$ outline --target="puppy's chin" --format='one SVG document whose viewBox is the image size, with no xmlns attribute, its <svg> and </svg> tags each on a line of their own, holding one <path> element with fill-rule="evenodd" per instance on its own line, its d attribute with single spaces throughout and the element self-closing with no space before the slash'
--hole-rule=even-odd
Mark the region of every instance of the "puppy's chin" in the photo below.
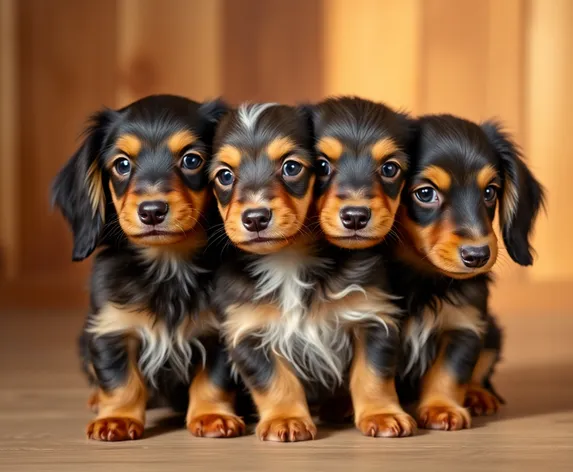
<svg viewBox="0 0 573 472">
<path fill-rule="evenodd" d="M 338 247 L 354 250 L 365 249 L 375 246 L 383 241 L 384 236 L 378 238 L 362 237 L 357 235 L 349 236 L 333 235 L 325 232 L 324 234 L 326 239 L 332 244 Z"/>
<path fill-rule="evenodd" d="M 190 234 L 181 232 L 179 233 L 161 233 L 151 234 L 143 236 L 139 235 L 128 235 L 128 238 L 135 244 L 139 246 L 148 247 L 153 247 L 164 246 L 182 243 L 190 238 Z"/>
<path fill-rule="evenodd" d="M 181 244 L 187 242 L 191 242 L 196 239 L 198 240 L 203 237 L 196 232 L 196 225 L 188 228 L 180 227 L 174 227 L 166 226 L 150 227 L 126 225 L 122 225 L 123 232 L 132 243 L 141 247 L 157 247 Z"/>
<path fill-rule="evenodd" d="M 473 269 L 465 266 L 461 261 L 447 260 L 428 253 L 427 259 L 439 272 L 446 276 L 456 279 L 468 279 L 490 271 L 495 263 L 495 258 L 493 258 L 483 267 Z"/>
<path fill-rule="evenodd" d="M 282 238 L 284 239 L 256 241 L 244 243 L 235 243 L 239 248 L 247 252 L 260 255 L 264 255 L 273 253 L 277 252 L 286 247 L 290 245 L 290 240 Z"/>
</svg>

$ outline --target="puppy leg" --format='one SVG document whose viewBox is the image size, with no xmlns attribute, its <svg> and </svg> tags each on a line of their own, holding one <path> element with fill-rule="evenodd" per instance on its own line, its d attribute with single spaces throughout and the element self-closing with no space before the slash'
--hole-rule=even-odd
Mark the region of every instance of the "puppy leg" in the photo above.
<svg viewBox="0 0 573 472">
<path fill-rule="evenodd" d="M 475 332 L 466 330 L 451 331 L 446 335 L 438 356 L 435 362 L 423 378 L 421 399 L 418 409 L 418 420 L 419 426 L 428 429 L 457 430 L 471 427 L 471 417 L 468 410 L 463 406 L 468 384 L 474 370 L 482 345 L 481 339 Z"/>
<path fill-rule="evenodd" d="M 409 436 L 415 433 L 416 425 L 415 420 L 401 408 L 395 388 L 395 377 L 400 337 L 396 327 L 388 324 L 388 332 L 384 326 L 369 327 L 360 331 L 356 337 L 354 356 L 350 376 L 350 387 L 355 416 L 356 427 L 365 435 L 375 437 L 392 437 Z"/>
<path fill-rule="evenodd" d="M 97 394 L 98 408 L 96 419 L 89 424 L 87 430 L 87 438 L 104 441 L 118 441 L 142 438 L 144 428 L 147 391 L 141 375 L 134 360 L 134 356 L 130 354 L 127 341 L 123 336 L 101 336 L 91 340 L 90 344 L 91 358 L 94 370 L 99 386 Z"/>
<path fill-rule="evenodd" d="M 493 316 L 489 315 L 487 321 L 487 329 L 484 338 L 484 345 L 475 368 L 473 372 L 466 396 L 465 405 L 470 411 L 473 416 L 491 415 L 497 412 L 500 406 L 504 402 L 494 389 L 491 380 L 495 366 L 499 360 L 502 346 L 502 332 Z"/>
<path fill-rule="evenodd" d="M 499 354 L 496 350 L 488 349 L 484 349 L 480 354 L 479 358 L 473 373 L 465 398 L 465 405 L 470 411 L 473 416 L 486 416 L 494 414 L 498 411 L 501 403 L 500 400 L 493 391 L 488 390 L 486 387 L 493 366 L 497 361 Z"/>
<path fill-rule="evenodd" d="M 256 429 L 256 434 L 259 439 L 265 441 L 294 442 L 314 439 L 317 431 L 310 414 L 303 385 L 292 371 L 285 361 L 267 350 L 260 349 L 259 345 L 260 341 L 254 337 L 246 337 L 236 345 L 232 352 L 232 357 L 250 390 L 257 408 L 260 419 Z"/>
<path fill-rule="evenodd" d="M 220 345 L 208 353 L 208 365 L 194 377 L 189 390 L 189 404 L 186 421 L 187 427 L 191 434 L 198 437 L 222 438 L 239 436 L 245 433 L 245 425 L 242 419 L 235 414 L 234 407 L 235 394 L 234 390 L 235 386 L 231 379 L 231 374 L 226 351 Z"/>
</svg>

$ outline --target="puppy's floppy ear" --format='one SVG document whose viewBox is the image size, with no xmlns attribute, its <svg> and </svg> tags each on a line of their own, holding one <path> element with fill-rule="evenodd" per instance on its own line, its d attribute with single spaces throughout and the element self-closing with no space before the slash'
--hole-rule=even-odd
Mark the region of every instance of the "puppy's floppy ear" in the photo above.
<svg viewBox="0 0 573 472">
<path fill-rule="evenodd" d="M 201 118 L 201 127 L 200 131 L 203 141 L 209 146 L 211 145 L 214 137 L 217 125 L 229 110 L 229 106 L 225 102 L 220 99 L 216 99 L 204 103 L 200 106 L 198 112 Z"/>
<path fill-rule="evenodd" d="M 106 203 L 101 170 L 98 157 L 103 147 L 106 130 L 110 123 L 114 112 L 110 110 L 105 110 L 96 114 L 91 118 L 89 127 L 85 130 L 85 139 L 81 146 L 58 174 L 52 186 L 52 204 L 58 207 L 68 222 L 73 233 L 74 241 L 72 260 L 80 261 L 88 257 L 96 248 L 105 223 L 105 211 Z"/>
<path fill-rule="evenodd" d="M 500 203 L 500 223 L 505 244 L 508 251 L 513 260 L 523 266 L 531 265 L 533 261 L 529 237 L 539 209 L 544 206 L 545 196 L 544 189 L 531 173 L 522 159 L 520 151 L 509 135 L 505 132 L 500 124 L 494 121 L 488 121 L 481 125 L 490 143 L 500 158 L 503 171 L 503 188 Z"/>
<path fill-rule="evenodd" d="M 206 102 L 201 105 L 199 109 L 199 113 L 208 121 L 212 123 L 218 123 L 221 119 L 229 110 L 229 106 L 222 100 L 219 98 L 214 100 Z"/>
<path fill-rule="evenodd" d="M 410 166 L 411 157 L 416 150 L 418 137 L 419 137 L 419 121 L 411 116 L 406 110 L 400 110 L 396 112 L 400 126 L 401 131 L 400 140 L 400 144 L 404 147 L 402 148 L 406 155 L 408 167 Z"/>
</svg>

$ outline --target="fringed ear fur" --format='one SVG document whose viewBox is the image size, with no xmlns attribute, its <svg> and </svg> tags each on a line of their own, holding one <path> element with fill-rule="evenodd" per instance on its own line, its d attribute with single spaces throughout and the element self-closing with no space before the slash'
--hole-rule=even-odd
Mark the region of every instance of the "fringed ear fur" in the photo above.
<svg viewBox="0 0 573 472">
<path fill-rule="evenodd" d="M 512 259 L 520 265 L 527 266 L 533 263 L 532 249 L 529 241 L 535 220 L 540 208 L 544 207 L 545 197 L 545 192 L 543 187 L 534 177 L 524 162 L 519 149 L 510 136 L 505 132 L 500 124 L 494 121 L 488 121 L 481 126 L 491 145 L 500 158 L 503 172 L 503 187 L 500 202 L 500 224 L 505 245 Z"/>
<path fill-rule="evenodd" d="M 106 130 L 111 120 L 112 111 L 105 110 L 94 115 L 90 121 L 90 125 L 85 132 L 85 139 L 81 146 L 58 174 L 52 186 L 52 204 L 60 210 L 70 226 L 74 239 L 72 259 L 76 261 L 80 261 L 88 257 L 97 246 L 104 227 L 106 207 L 105 194 L 102 181 L 102 173 L 98 159 L 103 146 Z"/>
</svg>

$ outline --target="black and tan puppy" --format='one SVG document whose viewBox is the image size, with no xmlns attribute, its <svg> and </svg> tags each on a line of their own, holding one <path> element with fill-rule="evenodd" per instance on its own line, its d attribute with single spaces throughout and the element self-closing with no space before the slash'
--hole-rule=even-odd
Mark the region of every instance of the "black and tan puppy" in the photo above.
<svg viewBox="0 0 573 472">
<path fill-rule="evenodd" d="M 317 209 L 320 226 L 326 239 L 340 250 L 332 249 L 336 263 L 330 275 L 333 280 L 347 280 L 349 292 L 354 287 L 362 291 L 362 295 L 353 299 L 358 312 L 365 298 L 370 300 L 370 309 L 383 323 L 357 317 L 356 322 L 352 324 L 354 352 L 350 374 L 350 389 L 356 426 L 366 435 L 387 437 L 412 435 L 416 428 L 415 421 L 400 408 L 395 386 L 400 348 L 400 330 L 401 318 L 394 309 L 389 310 L 388 281 L 379 245 L 387 236 L 393 225 L 409 163 L 407 148 L 413 131 L 408 117 L 381 104 L 357 98 L 345 97 L 336 99 L 328 99 L 313 108 L 317 155 Z M 348 310 L 354 309 L 349 299 Z"/>
<path fill-rule="evenodd" d="M 531 265 L 532 259 L 529 237 L 536 216 L 543 203 L 543 190 L 524 163 L 516 146 L 498 124 L 491 122 L 479 125 L 449 115 L 423 116 L 418 123 L 418 137 L 396 225 L 401 240 L 389 250 L 395 261 L 391 267 L 393 291 L 402 297 L 402 308 L 407 311 L 409 318 L 404 330 L 405 360 L 402 373 L 407 391 L 415 387 L 415 397 L 419 397 L 418 420 L 420 426 L 433 429 L 454 430 L 469 427 L 471 418 L 464 402 L 476 413 L 490 413 L 496 410 L 497 402 L 493 389 L 488 390 L 492 369 L 498 358 L 501 345 L 500 332 L 488 312 L 489 274 L 497 258 L 498 246 L 492 224 L 498 203 L 501 229 L 507 250 L 514 261 L 522 265 Z"/>
<path fill-rule="evenodd" d="M 217 342 L 216 322 L 209 308 L 208 287 L 211 277 L 208 262 L 213 259 L 204 252 L 210 192 L 207 188 L 207 169 L 215 123 L 227 108 L 217 102 L 201 105 L 181 97 L 162 95 L 144 98 L 120 110 L 104 110 L 94 115 L 83 144 L 59 174 L 53 187 L 53 199 L 68 221 L 74 234 L 73 260 L 82 260 L 101 247 L 94 261 L 91 282 L 91 304 L 80 344 L 85 371 L 97 389 L 93 401 L 98 411 L 96 419 L 88 425 L 87 437 L 105 441 L 136 439 L 143 435 L 147 400 L 158 395 L 174 402 L 182 389 L 190 393 L 187 414 L 187 426 L 194 435 L 233 437 L 242 432 L 244 425 L 233 413 L 233 396 L 225 352 Z"/>
</svg>

